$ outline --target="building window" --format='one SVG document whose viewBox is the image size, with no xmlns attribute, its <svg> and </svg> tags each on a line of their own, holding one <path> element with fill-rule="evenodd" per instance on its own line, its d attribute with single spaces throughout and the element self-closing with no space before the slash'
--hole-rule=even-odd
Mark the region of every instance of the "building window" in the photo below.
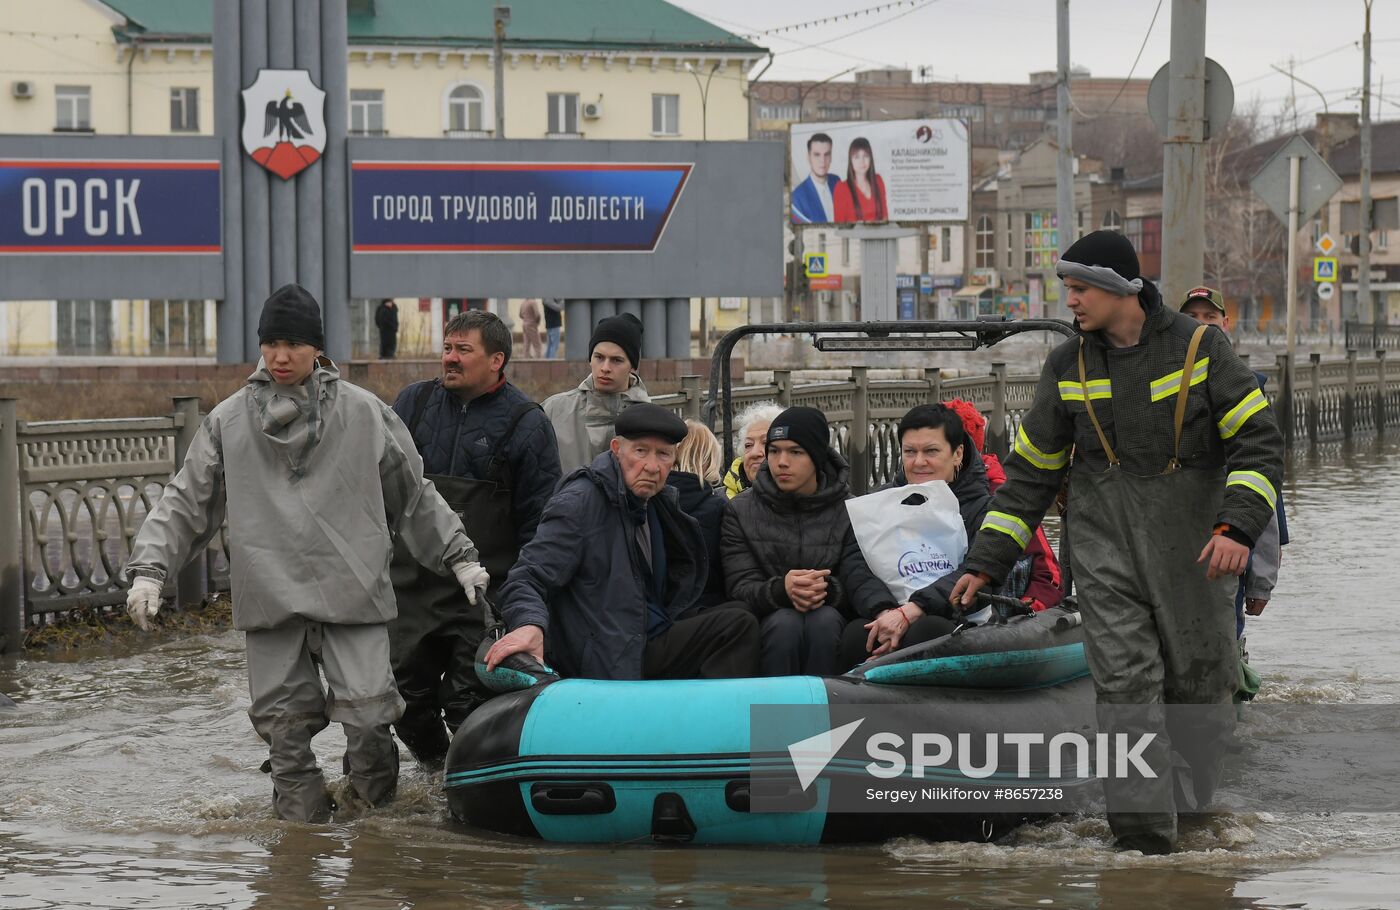
<svg viewBox="0 0 1400 910">
<path fill-rule="evenodd" d="M 76 132 L 91 131 L 91 90 L 89 86 L 65 86 L 61 85 L 56 87 L 56 122 L 55 131 L 63 132 L 68 131 Z"/>
<path fill-rule="evenodd" d="M 547 93 L 548 113 L 548 134 L 576 135 L 578 131 L 579 95 L 575 93 Z"/>
<path fill-rule="evenodd" d="M 951 227 L 943 226 L 940 232 L 941 254 L 941 262 L 948 263 L 951 261 Z"/>
<path fill-rule="evenodd" d="M 850 250 L 851 252 L 850 237 L 841 237 L 841 247 L 842 265 L 847 267 L 850 263 Z"/>
<path fill-rule="evenodd" d="M 1058 243 L 1057 214 L 1048 211 L 1025 212 L 1024 219 L 1024 264 L 1026 269 L 1045 269 L 1053 267 L 1058 255 Z"/>
<path fill-rule="evenodd" d="M 172 132 L 199 132 L 198 88 L 171 88 L 170 93 L 170 128 Z"/>
<path fill-rule="evenodd" d="M 763 120 L 781 120 L 794 121 L 801 119 L 801 107 L 796 104 L 783 104 L 779 105 L 765 104 L 759 104 L 757 110 L 757 118 Z"/>
<path fill-rule="evenodd" d="M 858 105 L 848 106 L 818 106 L 817 111 L 817 119 L 827 121 L 862 119 L 862 108 Z"/>
<path fill-rule="evenodd" d="M 652 94 L 652 134 L 657 135 L 679 135 L 679 95 L 671 94 Z"/>
<path fill-rule="evenodd" d="M 111 353 L 111 317 L 112 305 L 110 300 L 60 300 L 56 302 L 57 330 L 57 350 L 60 355 L 98 355 Z"/>
<path fill-rule="evenodd" d="M 151 355 L 178 356 L 201 356 L 207 353 L 204 337 L 204 324 L 205 306 L 203 300 L 150 300 L 148 309 L 149 347 Z"/>
<path fill-rule="evenodd" d="M 1123 220 L 1121 215 L 1116 209 L 1109 209 L 1105 215 L 1102 224 L 1103 229 L 1119 232 L 1123 232 Z"/>
<path fill-rule="evenodd" d="M 992 217 L 988 215 L 982 215 L 977 220 L 975 236 L 975 268 L 994 268 L 994 227 Z"/>
<path fill-rule="evenodd" d="M 384 125 L 384 90 L 370 89 L 352 89 L 350 93 L 350 134 L 361 136 L 382 136 L 387 135 Z"/>
<path fill-rule="evenodd" d="M 447 129 L 449 133 L 470 131 L 475 132 L 484 131 L 485 108 L 484 93 L 481 88 L 467 83 L 455 87 L 449 92 L 447 100 Z"/>
<path fill-rule="evenodd" d="M 1013 227 L 1013 217 L 1009 212 L 1005 216 L 1006 239 L 1005 258 L 1005 265 L 1006 269 L 1011 270 L 1013 263 L 1014 236 Z"/>
</svg>

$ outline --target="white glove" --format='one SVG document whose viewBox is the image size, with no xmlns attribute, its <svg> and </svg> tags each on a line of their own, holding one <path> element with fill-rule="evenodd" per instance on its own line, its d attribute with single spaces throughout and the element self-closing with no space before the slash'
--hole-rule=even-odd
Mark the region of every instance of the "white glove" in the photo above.
<svg viewBox="0 0 1400 910">
<path fill-rule="evenodd" d="M 149 631 L 150 627 L 149 623 L 158 613 L 161 603 L 161 584 L 146 576 L 137 576 L 132 580 L 127 599 L 127 612 L 131 618 L 142 631 Z"/>
<path fill-rule="evenodd" d="M 479 592 L 485 592 L 490 582 L 490 575 L 479 562 L 470 561 L 456 563 L 452 568 L 455 575 L 465 592 L 470 605 L 476 606 Z"/>
</svg>

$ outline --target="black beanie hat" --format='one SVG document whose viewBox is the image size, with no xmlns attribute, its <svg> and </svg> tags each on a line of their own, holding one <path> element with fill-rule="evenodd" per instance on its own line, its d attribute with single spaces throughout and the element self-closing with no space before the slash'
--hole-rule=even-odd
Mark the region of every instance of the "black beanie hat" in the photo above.
<svg viewBox="0 0 1400 910">
<path fill-rule="evenodd" d="M 1123 234 L 1109 230 L 1098 230 L 1085 235 L 1066 249 L 1061 259 L 1089 266 L 1097 266 L 1109 268 L 1128 281 L 1141 277 L 1138 258 L 1131 242 Z"/>
<path fill-rule="evenodd" d="M 640 360 L 640 349 L 643 325 L 639 319 L 630 313 L 624 313 L 619 315 L 605 318 L 599 321 L 594 329 L 589 341 L 589 355 L 591 359 L 594 348 L 601 342 L 610 342 L 619 346 L 627 356 L 634 370 L 638 367 Z"/>
<path fill-rule="evenodd" d="M 829 423 L 823 412 L 811 407 L 798 406 L 786 409 L 774 419 L 767 432 L 767 442 L 786 440 L 796 443 L 819 465 L 826 463 L 830 445 Z"/>
<path fill-rule="evenodd" d="M 296 284 L 287 284 L 275 291 L 265 302 L 259 319 L 258 334 L 260 344 L 265 344 L 278 340 L 306 343 L 322 351 L 325 347 L 320 307 L 315 299 L 308 291 Z"/>
</svg>

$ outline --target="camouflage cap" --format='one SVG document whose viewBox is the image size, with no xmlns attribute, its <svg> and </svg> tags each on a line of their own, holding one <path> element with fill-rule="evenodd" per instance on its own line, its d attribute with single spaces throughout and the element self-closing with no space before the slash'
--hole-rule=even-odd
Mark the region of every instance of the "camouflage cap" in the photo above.
<svg viewBox="0 0 1400 910">
<path fill-rule="evenodd" d="M 1223 296 L 1220 291 L 1204 286 L 1198 286 L 1188 291 L 1180 308 L 1182 310 L 1194 300 L 1202 300 L 1207 302 L 1222 313 L 1226 313 Z"/>
</svg>

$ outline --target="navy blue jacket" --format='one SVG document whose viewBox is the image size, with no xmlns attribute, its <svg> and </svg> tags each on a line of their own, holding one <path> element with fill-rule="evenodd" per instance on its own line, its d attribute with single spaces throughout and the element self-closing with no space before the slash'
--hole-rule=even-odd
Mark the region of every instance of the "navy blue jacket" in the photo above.
<svg viewBox="0 0 1400 910">
<path fill-rule="evenodd" d="M 623 483 L 618 462 L 611 452 L 604 452 L 587 467 L 570 472 L 546 506 L 534 539 L 523 548 L 500 593 L 501 613 L 510 631 L 531 623 L 544 630 L 547 663 L 565 677 L 641 680 L 648 621 L 647 591 L 632 499 Z M 674 488 L 665 487 L 652 498 L 665 547 L 667 578 L 661 606 L 671 620 L 698 603 L 708 571 L 706 548 L 698 523 L 681 510 Z"/>
<path fill-rule="evenodd" d="M 498 440 L 503 436 L 516 410 L 533 401 L 509 382 L 465 404 L 434 378 L 433 387 L 416 427 L 412 427 L 414 442 L 424 461 L 423 472 L 486 481 L 489 459 Z M 522 418 L 504 451 L 518 537 L 522 546 L 532 538 L 544 507 L 560 478 L 561 472 L 553 426 L 541 410 L 533 409 Z M 405 424 L 411 425 L 422 383 L 412 383 L 401 391 L 392 407 Z"/>
</svg>

